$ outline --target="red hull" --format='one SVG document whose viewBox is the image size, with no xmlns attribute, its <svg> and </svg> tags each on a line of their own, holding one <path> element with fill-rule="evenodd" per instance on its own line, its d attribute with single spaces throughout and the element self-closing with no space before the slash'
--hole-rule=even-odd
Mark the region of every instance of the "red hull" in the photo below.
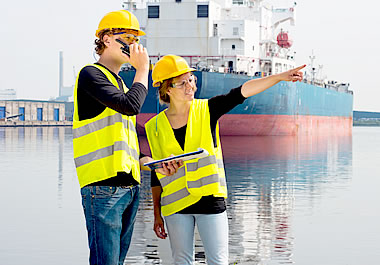
<svg viewBox="0 0 380 265">
<path fill-rule="evenodd" d="M 233 114 L 225 114 L 220 120 L 220 135 L 250 136 L 300 135 L 304 134 L 308 135 L 317 133 L 318 134 L 328 134 L 332 133 L 336 135 L 346 135 L 352 133 L 352 117 L 308 116 L 280 115 L 255 115 Z M 137 120 L 139 133 L 143 135 L 145 134 L 143 127 L 148 120 L 156 114 L 149 113 L 143 113 L 138 115 Z"/>
</svg>

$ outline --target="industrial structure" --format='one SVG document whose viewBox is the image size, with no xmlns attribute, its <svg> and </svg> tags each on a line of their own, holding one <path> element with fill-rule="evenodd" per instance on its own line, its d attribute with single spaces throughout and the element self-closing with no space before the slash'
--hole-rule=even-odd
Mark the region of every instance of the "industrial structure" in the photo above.
<svg viewBox="0 0 380 265">
<path fill-rule="evenodd" d="M 64 75 L 63 64 L 64 62 L 63 53 L 61 50 L 59 53 L 59 95 L 56 99 L 56 100 L 61 101 L 72 101 L 73 91 L 74 87 L 72 86 L 64 86 Z"/>
</svg>

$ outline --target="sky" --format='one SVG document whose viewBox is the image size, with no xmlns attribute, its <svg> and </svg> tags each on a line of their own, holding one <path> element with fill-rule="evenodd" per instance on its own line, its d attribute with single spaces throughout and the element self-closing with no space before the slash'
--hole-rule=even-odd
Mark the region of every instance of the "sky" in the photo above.
<svg viewBox="0 0 380 265">
<path fill-rule="evenodd" d="M 122 0 L 76 0 L 54 1 L 49 0 L 21 1 L 3 0 L 0 12 L 1 37 L 0 46 L 1 50 L 0 57 L 0 89 L 16 89 L 17 97 L 23 99 L 48 99 L 58 97 L 59 85 L 59 51 L 63 51 L 64 57 L 64 86 L 72 86 L 75 81 L 75 74 L 85 65 L 95 61 L 93 53 L 95 34 L 100 19 L 108 12 L 122 8 Z M 323 73 L 330 79 L 350 84 L 350 89 L 354 91 L 354 110 L 380 112 L 380 83 L 377 79 L 380 74 L 377 67 L 380 61 L 380 29 L 375 25 L 380 25 L 380 2 L 373 0 L 352 1 L 340 0 L 298 0 L 296 7 L 296 26 L 289 29 L 294 42 L 293 47 L 296 52 L 296 64 L 309 64 L 312 50 L 316 58 L 315 65 L 323 65 Z M 290 7 L 295 1 L 281 0 L 267 0 L 279 7 Z"/>
</svg>

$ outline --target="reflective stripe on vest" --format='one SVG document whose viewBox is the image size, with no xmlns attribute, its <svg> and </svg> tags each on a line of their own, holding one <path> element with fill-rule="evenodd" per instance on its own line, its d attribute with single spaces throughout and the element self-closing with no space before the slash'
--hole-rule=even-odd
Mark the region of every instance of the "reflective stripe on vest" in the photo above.
<svg viewBox="0 0 380 265">
<path fill-rule="evenodd" d="M 219 168 L 224 168 L 223 161 L 222 159 L 216 159 L 216 156 L 214 155 L 206 157 L 202 158 L 201 158 L 196 162 L 191 163 L 187 163 L 187 171 L 195 171 L 199 169 L 200 167 L 204 167 L 213 164 L 217 164 Z"/>
<path fill-rule="evenodd" d="M 169 195 L 163 196 L 165 195 L 162 195 L 161 200 L 161 206 L 166 206 L 171 204 L 190 195 L 186 187 L 179 190 Z"/>
<path fill-rule="evenodd" d="M 220 159 L 216 160 L 216 159 L 215 155 L 206 157 L 199 159 L 198 162 L 188 163 L 186 164 L 187 170 L 188 172 L 192 171 L 196 171 L 198 168 L 206 166 L 215 163 L 217 163 L 219 168 L 222 169 L 224 168 L 223 163 L 224 162 Z M 164 176 L 164 177 L 160 179 L 161 186 L 164 187 L 170 183 L 180 178 L 185 176 L 185 167 L 180 167 L 176 173 L 170 176 Z M 219 180 L 218 175 L 214 175 L 216 176 L 215 181 L 212 182 L 208 181 L 209 183 L 218 182 Z M 221 180 L 221 184 L 222 186 L 226 186 L 222 178 Z M 206 176 L 202 178 L 209 178 L 210 180 L 210 176 Z M 194 183 L 198 182 L 194 181 Z M 195 183 L 194 188 L 196 186 Z M 198 181 L 201 182 L 201 180 Z M 207 182 L 206 180 L 205 183 Z"/>
<path fill-rule="evenodd" d="M 78 111 L 77 92 L 78 79 L 77 78 L 74 93 L 73 141 L 74 153 L 74 159 L 80 185 L 82 187 L 92 183 L 110 178 L 116 176 L 118 172 L 132 173 L 136 181 L 140 182 L 139 149 L 135 123 L 136 125 L 136 117 L 123 115 L 107 107 L 104 111 L 94 118 L 79 121 Z M 126 92 L 128 90 L 124 84 L 122 88 L 119 87 L 116 79 L 108 70 L 101 66 L 97 65 L 91 65 L 102 71 L 113 85 Z"/>
<path fill-rule="evenodd" d="M 187 183 L 189 188 L 199 188 L 213 183 L 217 183 L 221 185 L 222 186 L 226 186 L 226 183 L 224 178 L 220 178 L 219 174 L 211 174 L 213 175 L 206 176 L 196 181 L 188 181 Z"/>
<path fill-rule="evenodd" d="M 122 122 L 124 123 L 124 127 L 128 128 L 131 130 L 136 134 L 136 130 L 134 125 L 132 121 L 121 118 L 123 117 L 118 113 L 114 114 L 116 115 L 104 117 L 103 119 L 96 121 L 78 128 L 73 129 L 73 138 L 75 139 L 99 130 L 106 127 L 107 126 L 113 125 L 117 122 Z"/>
<path fill-rule="evenodd" d="M 185 147 L 183 151 L 175 138 L 174 133 L 164 111 L 147 122 L 145 126 L 150 147 L 153 159 L 162 159 L 172 154 L 177 155 L 197 150 L 198 147 L 202 147 L 208 151 L 210 155 L 203 158 L 186 161 L 182 167 L 172 176 L 166 176 L 157 174 L 163 190 L 161 197 L 161 210 L 163 215 L 166 216 L 179 211 L 199 201 L 202 196 L 213 195 L 219 197 L 227 197 L 227 189 L 218 129 L 218 123 L 216 129 L 217 146 L 215 149 L 210 128 L 210 118 L 207 100 L 193 100 L 190 110 L 186 132 Z M 156 125 L 156 119 L 157 117 L 157 128 Z"/>
<path fill-rule="evenodd" d="M 105 147 L 92 152 L 74 159 L 76 167 L 79 167 L 87 164 L 92 162 L 93 161 L 107 157 L 113 155 L 115 151 L 120 151 L 124 150 L 136 160 L 140 159 L 139 158 L 139 154 L 135 150 L 130 148 L 126 142 L 118 141 L 120 142 L 115 142 L 114 145 Z"/>
</svg>

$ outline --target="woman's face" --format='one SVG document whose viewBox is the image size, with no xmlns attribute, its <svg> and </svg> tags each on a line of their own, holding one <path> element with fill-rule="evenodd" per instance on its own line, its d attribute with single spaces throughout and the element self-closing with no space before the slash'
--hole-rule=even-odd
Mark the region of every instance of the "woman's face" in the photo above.
<svg viewBox="0 0 380 265">
<path fill-rule="evenodd" d="M 196 84 L 196 77 L 190 72 L 189 72 L 174 78 L 170 86 L 168 93 L 170 97 L 170 102 L 177 101 L 190 101 L 194 99 L 194 96 L 197 89 Z"/>
</svg>

